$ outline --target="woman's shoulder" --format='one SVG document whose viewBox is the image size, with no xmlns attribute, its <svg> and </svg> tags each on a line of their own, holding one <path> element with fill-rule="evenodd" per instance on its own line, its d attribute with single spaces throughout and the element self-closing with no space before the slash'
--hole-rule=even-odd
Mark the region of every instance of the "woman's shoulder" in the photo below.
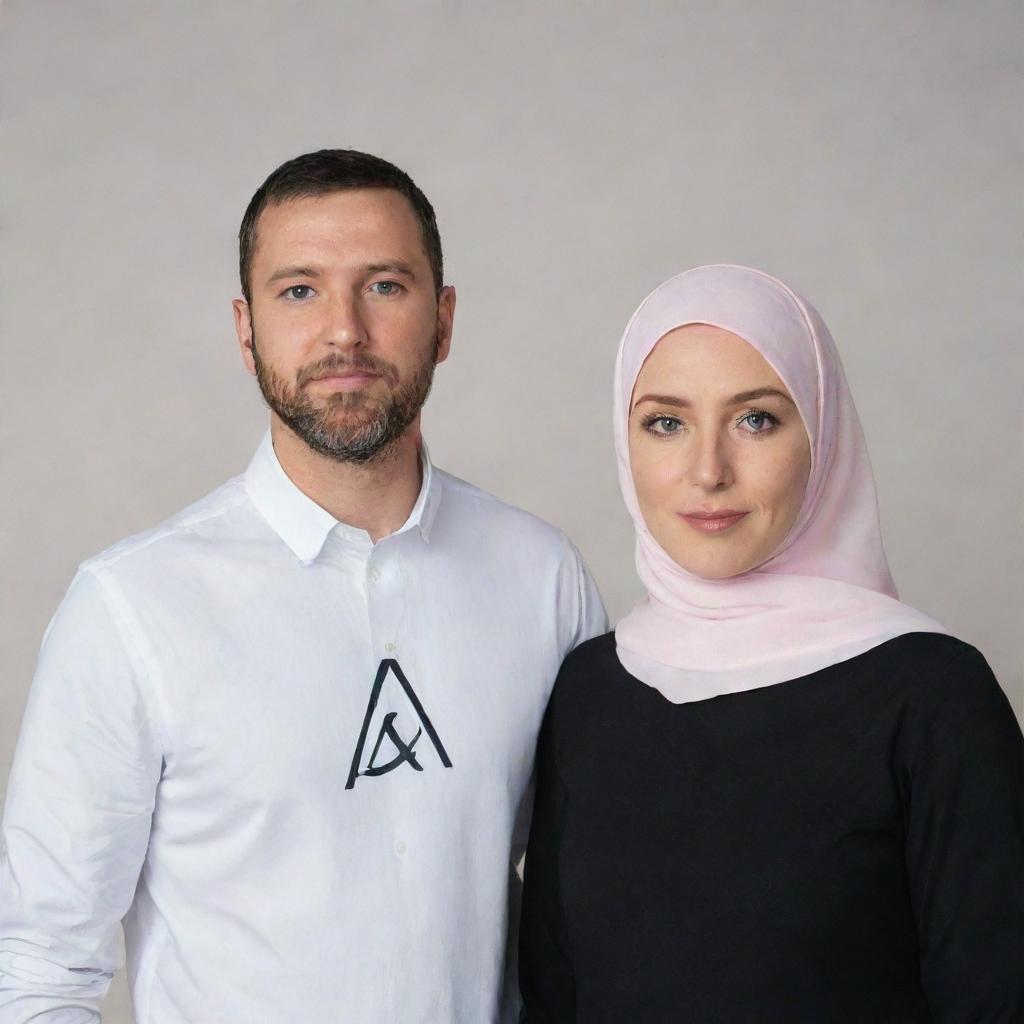
<svg viewBox="0 0 1024 1024">
<path fill-rule="evenodd" d="M 907 708 L 912 720 L 921 723 L 947 722 L 950 728 L 962 729 L 986 720 L 1016 724 L 1012 707 L 982 653 L 969 643 L 950 635 L 933 633 L 910 633 L 888 642 L 886 655 L 907 687 Z"/>
<path fill-rule="evenodd" d="M 949 634 L 928 632 L 914 632 L 899 636 L 883 644 L 873 652 L 876 657 L 884 658 L 889 668 L 897 670 L 913 689 L 918 686 L 933 690 L 941 686 L 961 687 L 988 681 L 993 675 L 982 653 L 965 641 Z"/>
<path fill-rule="evenodd" d="M 898 636 L 867 652 L 866 658 L 884 662 L 889 673 L 904 678 L 911 687 L 919 683 L 934 683 L 940 679 L 958 680 L 984 673 L 988 667 L 982 654 L 970 644 L 952 635 L 932 632 L 913 632 Z"/>
<path fill-rule="evenodd" d="M 593 695 L 594 687 L 616 679 L 621 671 L 616 651 L 615 634 L 613 630 L 583 642 L 567 654 L 559 671 L 551 698 L 552 702 L 566 702 L 581 693 Z"/>
</svg>

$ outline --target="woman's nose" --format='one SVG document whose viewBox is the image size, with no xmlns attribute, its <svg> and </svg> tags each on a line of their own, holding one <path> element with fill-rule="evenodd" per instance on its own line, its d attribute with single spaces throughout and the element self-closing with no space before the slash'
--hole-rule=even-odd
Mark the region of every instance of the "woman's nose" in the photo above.
<svg viewBox="0 0 1024 1024">
<path fill-rule="evenodd" d="M 690 482 L 706 491 L 714 491 L 730 485 L 733 481 L 733 474 L 727 442 L 716 432 L 706 434 L 695 439 L 695 444 L 690 453 Z"/>
</svg>

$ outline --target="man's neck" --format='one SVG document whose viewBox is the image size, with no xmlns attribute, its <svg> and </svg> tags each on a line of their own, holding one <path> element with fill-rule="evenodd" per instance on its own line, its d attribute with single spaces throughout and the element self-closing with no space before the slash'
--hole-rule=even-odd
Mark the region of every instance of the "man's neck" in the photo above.
<svg viewBox="0 0 1024 1024">
<path fill-rule="evenodd" d="M 420 437 L 418 421 L 409 428 L 382 457 L 365 464 L 340 462 L 314 451 L 292 432 L 277 416 L 272 414 L 271 431 L 275 454 L 289 479 L 308 497 L 340 521 L 366 531 L 374 543 L 396 531 L 405 523 L 415 504 L 421 488 Z"/>
</svg>

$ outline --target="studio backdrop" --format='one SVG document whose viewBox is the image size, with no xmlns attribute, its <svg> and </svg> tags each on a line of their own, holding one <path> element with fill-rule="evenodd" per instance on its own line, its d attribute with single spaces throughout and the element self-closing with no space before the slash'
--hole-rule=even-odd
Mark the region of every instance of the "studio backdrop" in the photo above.
<svg viewBox="0 0 1024 1024">
<path fill-rule="evenodd" d="M 238 294 L 236 232 L 248 199 L 269 171 L 289 157 L 319 147 L 354 147 L 382 155 L 407 170 L 435 204 L 457 303 L 453 355 L 438 370 L 424 431 L 437 464 L 563 527 L 589 561 L 614 622 L 638 598 L 629 521 L 618 494 L 611 440 L 611 375 L 615 348 L 626 319 L 650 288 L 681 269 L 712 261 L 756 265 L 792 283 L 819 308 L 838 342 L 865 428 L 879 485 L 885 543 L 902 597 L 984 652 L 1020 716 L 1024 702 L 1021 643 L 1024 590 L 1022 410 L 1024 99 L 1021 68 L 1024 10 L 1017 0 L 822 3 L 812 0 L 505 3 L 223 0 L 136 4 L 113 0 L 8 0 L 0 11 L 2 459 L 3 682 L 0 686 L 0 789 L 4 788 L 41 636 L 79 562 L 124 536 L 152 526 L 245 468 L 268 417 L 237 353 L 229 301 Z M 130 1021 L 120 982 L 113 987 L 107 1021 Z"/>
</svg>

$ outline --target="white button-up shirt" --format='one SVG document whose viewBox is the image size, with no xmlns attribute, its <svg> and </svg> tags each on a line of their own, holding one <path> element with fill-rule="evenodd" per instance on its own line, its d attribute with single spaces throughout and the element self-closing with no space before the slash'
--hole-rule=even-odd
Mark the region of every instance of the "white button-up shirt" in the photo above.
<svg viewBox="0 0 1024 1024">
<path fill-rule="evenodd" d="M 560 531 L 431 466 L 424 452 L 422 490 L 403 529 L 375 544 L 365 532 L 338 522 L 290 483 L 267 436 L 247 471 L 157 529 L 121 543 L 82 566 L 44 639 L 10 781 L 0 851 L 0 1022 L 92 1023 L 118 961 L 117 926 L 124 920 L 130 982 L 138 1024 L 446 1024 L 511 1020 L 516 1000 L 507 945 L 511 868 L 521 852 L 536 734 L 559 663 L 573 646 L 606 628 L 603 606 L 577 552 Z"/>
</svg>

